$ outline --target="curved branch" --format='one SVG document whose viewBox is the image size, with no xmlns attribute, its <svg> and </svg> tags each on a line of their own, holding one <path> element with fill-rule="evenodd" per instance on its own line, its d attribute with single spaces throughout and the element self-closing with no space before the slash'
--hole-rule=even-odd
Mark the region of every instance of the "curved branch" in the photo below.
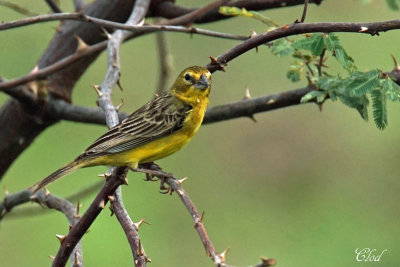
<svg viewBox="0 0 400 267">
<path fill-rule="evenodd" d="M 65 199 L 61 198 L 43 190 L 39 191 L 34 194 L 28 189 L 15 193 L 11 194 L 7 194 L 2 202 L 0 202 L 0 222 L 4 217 L 4 216 L 17 206 L 21 205 L 28 202 L 33 201 L 50 209 L 54 209 L 59 211 L 63 213 L 68 220 L 70 225 L 73 226 L 78 222 L 79 218 L 76 207 L 72 203 Z M 74 267 L 83 266 L 83 261 L 81 241 L 80 241 L 72 252 L 71 257 L 71 261 Z M 61 243 L 64 237 L 60 236 Z"/>
</svg>

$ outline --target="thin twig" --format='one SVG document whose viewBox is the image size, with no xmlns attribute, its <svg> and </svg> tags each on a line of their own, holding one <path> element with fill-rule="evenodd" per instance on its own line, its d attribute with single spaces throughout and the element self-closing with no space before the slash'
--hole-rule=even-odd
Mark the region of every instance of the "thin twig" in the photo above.
<svg viewBox="0 0 400 267">
<path fill-rule="evenodd" d="M 156 35 L 156 39 L 157 43 L 159 58 L 159 66 L 160 66 L 159 70 L 159 74 L 158 85 L 156 89 L 156 94 L 160 94 L 159 95 L 167 89 L 167 83 L 169 75 L 170 75 L 171 69 L 170 55 L 168 51 L 168 47 L 166 39 L 164 32 L 158 32 Z"/>
<path fill-rule="evenodd" d="M 302 16 L 300 21 L 302 24 L 305 20 L 307 12 L 308 4 L 309 0 L 305 0 L 304 5 Z"/>
<path fill-rule="evenodd" d="M 223 5 L 231 1 L 229 0 L 216 0 L 216 1 L 209 4 L 201 8 L 195 10 L 191 12 L 173 19 L 160 23 L 162 25 L 188 25 L 195 21 L 197 18 L 205 14 L 210 11 L 214 10 Z"/>
<path fill-rule="evenodd" d="M 38 13 L 30 11 L 30 10 L 17 4 L 6 1 L 0 1 L 0 6 L 2 6 L 7 7 L 16 12 L 26 16 L 37 16 L 38 14 Z"/>
<path fill-rule="evenodd" d="M 326 47 L 324 47 L 320 56 L 319 62 L 317 66 L 318 71 L 318 75 L 321 76 L 322 76 L 322 69 L 324 62 L 324 58 L 326 50 Z"/>
<path fill-rule="evenodd" d="M 45 0 L 48 5 L 54 13 L 62 13 L 62 10 L 56 5 L 58 4 L 55 4 L 53 0 Z"/>
</svg>

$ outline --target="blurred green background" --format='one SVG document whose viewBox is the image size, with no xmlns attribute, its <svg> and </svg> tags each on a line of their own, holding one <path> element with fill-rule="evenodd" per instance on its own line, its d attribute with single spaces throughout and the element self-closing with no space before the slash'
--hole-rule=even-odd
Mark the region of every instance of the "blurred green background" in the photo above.
<svg viewBox="0 0 400 267">
<path fill-rule="evenodd" d="M 178 177 L 190 177 L 183 185 L 200 211 L 205 211 L 204 223 L 218 251 L 230 247 L 226 263 L 243 266 L 257 263 L 260 256 L 273 257 L 279 266 L 400 266 L 399 163 L 399 148 L 396 142 L 400 129 L 400 105 L 389 104 L 389 127 L 383 131 L 378 130 L 372 121 L 365 123 L 356 112 L 337 102 L 327 101 L 321 113 L 313 103 L 255 115 L 257 123 L 244 118 L 203 126 L 190 144 L 177 154 L 158 162 L 164 169 L 174 173 Z M 143 182 L 144 175 L 129 173 L 129 186 L 123 186 L 124 201 L 131 216 L 136 222 L 144 217 L 153 224 L 141 226 L 140 233 L 143 245 L 152 262 L 150 266 L 212 266 L 196 233 L 190 216 L 176 195 L 163 195 L 158 192 L 158 183 Z M 0 257 L 2 266 L 45 266 L 51 264 L 48 255 L 55 255 L 60 244 L 54 234 L 66 234 L 69 225 L 61 213 L 40 208 L 35 204 L 27 204 L 14 210 L 0 223 Z M 1 182 L 12 193 L 26 188 L 72 159 L 97 137 L 105 131 L 105 127 L 63 121 L 45 131 L 15 162 Z M 294 84 L 285 79 L 290 58 L 277 58 L 265 47 L 260 47 L 258 53 L 251 51 L 229 63 L 225 71 L 213 74 L 211 104 L 216 105 L 239 100 L 243 97 L 247 85 L 253 97 L 304 87 L 305 81 Z M 149 35 L 124 44 L 121 57 L 122 65 L 121 81 L 124 91 L 115 90 L 114 99 L 116 105 L 123 97 L 125 104 L 122 111 L 131 112 L 151 98 L 157 84 L 158 68 L 155 35 Z M 53 35 L 56 22 L 9 30 L 0 33 L 0 76 L 8 78 L 18 77 L 30 71 Z M 86 266 L 132 266 L 132 258 L 126 238 L 117 220 L 105 209 L 83 238 L 84 258 Z M 361 34 L 338 34 L 344 46 L 362 70 L 377 68 L 390 71 L 393 67 L 390 53 L 400 58 L 400 33 L 392 30 L 377 37 Z M 378 21 L 398 18 L 400 12 L 390 11 L 383 0 L 363 4 L 357 0 L 325 0 L 320 7 L 310 5 L 307 22 L 332 21 Z M 209 62 L 208 55 L 217 56 L 234 46 L 238 42 L 167 32 L 168 46 L 173 57 L 174 69 L 170 83 L 182 68 L 196 64 L 204 65 Z M 90 85 L 101 83 L 105 76 L 106 60 L 103 53 L 75 86 L 73 98 L 76 104 L 95 107 L 96 95 Z M 97 174 L 105 172 L 105 166 L 80 170 L 50 187 L 51 192 L 60 196 L 68 196 L 98 181 Z M 266 29 L 260 22 L 242 18 L 238 18 L 200 26 L 209 29 L 247 35 L 253 30 L 260 33 Z M 261 12 L 281 24 L 290 23 L 301 16 L 302 6 Z M 380 262 L 367 263 L 355 261 L 356 248 L 387 249 Z M 30 1 L 13 1 L 39 13 L 49 12 L 43 0 L 33 6 Z M 24 17 L 6 8 L 0 6 L 0 20 L 8 21 Z M 93 194 L 80 201 L 84 209 L 92 202 Z M 71 1 L 63 1 L 61 8 L 66 11 L 72 10 Z M 198 6 L 199 1 L 177 1 L 181 5 Z M 8 98 L 0 94 L 0 105 Z"/>
</svg>

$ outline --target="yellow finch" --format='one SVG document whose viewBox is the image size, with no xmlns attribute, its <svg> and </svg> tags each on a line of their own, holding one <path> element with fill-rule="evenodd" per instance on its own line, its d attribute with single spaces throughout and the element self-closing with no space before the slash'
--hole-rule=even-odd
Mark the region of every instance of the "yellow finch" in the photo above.
<svg viewBox="0 0 400 267">
<path fill-rule="evenodd" d="M 188 68 L 181 72 L 168 92 L 158 96 L 134 112 L 127 118 L 100 137 L 72 162 L 57 170 L 41 181 L 30 187 L 34 192 L 80 168 L 101 165 L 126 166 L 136 169 L 140 163 L 151 162 L 165 157 L 177 151 L 190 141 L 201 125 L 207 107 L 209 102 L 208 97 L 210 92 L 211 74 L 205 67 L 194 66 Z"/>
</svg>

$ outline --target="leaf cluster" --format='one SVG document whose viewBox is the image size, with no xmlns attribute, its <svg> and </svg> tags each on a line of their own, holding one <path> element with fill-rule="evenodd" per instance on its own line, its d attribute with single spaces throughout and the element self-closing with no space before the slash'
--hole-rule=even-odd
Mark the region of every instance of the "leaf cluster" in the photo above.
<svg viewBox="0 0 400 267">
<path fill-rule="evenodd" d="M 286 56 L 290 55 L 295 59 L 294 63 L 290 65 L 287 74 L 288 79 L 294 82 L 302 79 L 304 74 L 318 89 L 309 93 L 302 98 L 301 102 L 304 103 L 311 101 L 322 103 L 328 98 L 334 101 L 339 100 L 348 107 L 356 109 L 364 120 L 368 120 L 368 108 L 371 98 L 372 106 L 372 111 L 374 122 L 379 129 L 383 129 L 388 125 L 387 114 L 387 100 L 398 102 L 400 101 L 400 86 L 386 73 L 380 70 L 363 71 L 358 71 L 353 59 L 348 54 L 340 43 L 339 38 L 335 34 L 316 33 L 307 35 L 303 38 L 295 41 L 286 38 L 277 41 L 272 44 L 272 52 L 278 56 Z M 327 57 L 325 57 L 326 52 L 332 53 L 331 54 L 346 72 L 345 78 L 338 75 L 332 75 L 323 70 L 326 66 Z"/>
</svg>

